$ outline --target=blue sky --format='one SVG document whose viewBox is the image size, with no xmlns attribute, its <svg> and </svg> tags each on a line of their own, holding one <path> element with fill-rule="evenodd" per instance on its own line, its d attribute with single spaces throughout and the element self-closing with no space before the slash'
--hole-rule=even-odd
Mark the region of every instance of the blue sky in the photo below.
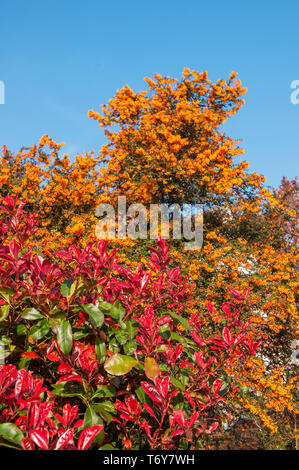
<svg viewBox="0 0 299 470">
<path fill-rule="evenodd" d="M 0 78 L 5 84 L 5 104 L 0 106 L 0 146 L 5 144 L 12 150 L 35 144 L 45 132 L 58 142 L 66 142 L 65 151 L 71 154 L 92 149 L 98 152 L 105 140 L 103 133 L 95 121 L 86 116 L 89 109 L 97 110 L 100 104 L 105 103 L 126 83 L 135 90 L 143 90 L 145 85 L 143 78 L 158 73 L 179 78 L 184 66 L 198 71 L 207 70 L 210 79 L 227 78 L 231 71 L 237 71 L 242 82 L 248 89 L 245 106 L 225 126 L 225 131 L 234 138 L 241 139 L 251 170 L 264 174 L 269 185 L 278 185 L 283 175 L 291 178 L 298 174 L 299 149 L 299 106 L 291 103 L 291 82 L 299 79 L 299 1 L 295 0 L 281 2 L 249 0 L 224 2 L 219 0 L 208 2 L 200 0 L 178 1 L 163 0 L 150 2 L 101 0 L 19 1 L 10 0 L 0 3 Z"/>
</svg>

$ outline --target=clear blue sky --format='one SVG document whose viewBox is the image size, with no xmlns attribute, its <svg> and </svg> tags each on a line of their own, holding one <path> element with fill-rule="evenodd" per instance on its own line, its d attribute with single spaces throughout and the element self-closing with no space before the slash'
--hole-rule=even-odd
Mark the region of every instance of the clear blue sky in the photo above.
<svg viewBox="0 0 299 470">
<path fill-rule="evenodd" d="M 157 73 L 179 77 L 185 66 L 198 71 L 207 70 L 210 79 L 227 78 L 231 71 L 237 71 L 242 82 L 248 89 L 245 107 L 225 125 L 226 133 L 241 140 L 251 169 L 265 175 L 269 185 L 278 185 L 282 176 L 295 177 L 298 173 L 299 149 L 299 105 L 290 104 L 291 82 L 299 79 L 299 0 L 279 2 L 265 0 L 231 1 L 173 0 L 129 1 L 85 0 L 17 1 L 11 0 L 0 3 L 0 79 L 5 83 L 6 103 L 0 106 L 0 146 L 5 144 L 12 150 L 35 144 L 45 132 L 58 142 L 66 142 L 65 152 L 72 154 L 92 149 L 98 151 L 105 140 L 103 133 L 95 121 L 87 117 L 88 110 L 108 101 L 118 89 L 127 84 L 135 90 L 142 90 L 145 85 L 143 78 Z"/>
</svg>

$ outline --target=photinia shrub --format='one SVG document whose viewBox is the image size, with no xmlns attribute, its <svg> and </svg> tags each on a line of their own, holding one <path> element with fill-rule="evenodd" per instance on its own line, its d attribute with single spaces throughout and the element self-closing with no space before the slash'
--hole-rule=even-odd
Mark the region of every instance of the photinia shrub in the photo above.
<svg viewBox="0 0 299 470">
<path fill-rule="evenodd" d="M 204 449 L 209 447 L 209 437 L 221 435 L 234 419 L 235 393 L 240 388 L 233 370 L 249 367 L 247 361 L 254 356 L 260 343 L 254 339 L 250 323 L 245 320 L 244 312 L 249 309 L 247 289 L 243 294 L 231 289 L 231 301 L 223 304 L 212 333 L 203 326 L 201 310 L 187 317 L 186 311 L 190 298 L 188 291 L 189 279 L 182 276 L 179 267 L 170 266 L 169 247 L 163 239 L 158 240 L 156 248 L 150 247 L 147 267 L 138 266 L 135 272 L 119 264 L 116 250 L 108 251 L 106 242 L 100 241 L 95 251 L 90 245 L 80 249 L 76 246 L 64 247 L 50 260 L 41 256 L 38 245 L 31 242 L 37 226 L 34 214 L 28 214 L 24 209 L 25 203 L 8 195 L 2 200 L 0 228 L 0 323 L 2 364 L 0 368 L 0 445 L 28 450 L 35 449 L 160 449 Z M 216 315 L 215 305 L 209 303 L 202 309 Z"/>
</svg>

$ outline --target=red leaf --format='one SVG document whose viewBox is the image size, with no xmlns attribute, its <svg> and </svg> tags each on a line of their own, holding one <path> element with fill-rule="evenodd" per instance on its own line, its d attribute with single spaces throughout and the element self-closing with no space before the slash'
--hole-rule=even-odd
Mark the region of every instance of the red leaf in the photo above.
<svg viewBox="0 0 299 470">
<path fill-rule="evenodd" d="M 9 248 L 10 252 L 15 259 L 17 258 L 19 251 L 19 246 L 15 240 L 12 240 L 9 244 Z"/>
<path fill-rule="evenodd" d="M 231 317 L 231 308 L 232 304 L 230 302 L 226 302 L 222 304 L 222 309 L 225 314 L 229 317 Z"/>
<path fill-rule="evenodd" d="M 89 447 L 96 436 L 103 428 L 103 425 L 96 425 L 92 427 L 84 429 L 81 433 L 79 437 L 78 444 L 78 446 L 77 446 L 79 450 L 85 450 Z"/>
<path fill-rule="evenodd" d="M 167 376 L 166 377 L 165 376 L 161 382 L 161 386 L 160 387 L 163 397 L 166 397 L 168 393 L 169 390 L 170 378 L 171 377 Z"/>
<path fill-rule="evenodd" d="M 52 352 L 46 355 L 46 356 L 49 361 L 57 362 L 61 361 L 60 360 L 59 356 L 57 352 Z"/>
<path fill-rule="evenodd" d="M 222 333 L 223 338 L 227 345 L 231 346 L 232 340 L 231 334 L 228 328 L 226 327 L 224 327 Z"/>
<path fill-rule="evenodd" d="M 21 354 L 21 357 L 26 357 L 31 359 L 40 358 L 40 356 L 34 352 L 25 352 Z"/>
<path fill-rule="evenodd" d="M 196 343 L 198 345 L 202 347 L 206 346 L 206 343 L 196 334 L 198 333 L 192 332 L 191 331 L 191 335 L 192 337 Z"/>
<path fill-rule="evenodd" d="M 233 289 L 231 289 L 231 291 L 233 295 L 236 300 L 240 301 L 244 300 L 244 297 L 242 296 L 241 295 L 237 290 Z"/>
<path fill-rule="evenodd" d="M 74 430 L 72 429 L 68 429 L 60 436 L 55 446 L 54 450 L 58 450 L 63 449 L 66 445 L 70 444 L 74 444 L 73 438 Z"/>
<path fill-rule="evenodd" d="M 18 371 L 15 386 L 15 395 L 17 399 L 24 393 L 26 386 L 27 371 L 24 369 L 22 369 Z"/>
<path fill-rule="evenodd" d="M 191 415 L 188 425 L 189 427 L 193 426 L 198 417 L 199 413 L 200 412 L 195 412 Z"/>
<path fill-rule="evenodd" d="M 219 423 L 216 422 L 214 423 L 209 427 L 208 432 L 208 433 L 212 433 L 214 430 L 218 428 L 219 424 Z"/>
<path fill-rule="evenodd" d="M 156 421 L 158 421 L 151 407 L 145 403 L 144 402 L 143 407 Z"/>
<path fill-rule="evenodd" d="M 166 316 L 161 317 L 158 322 L 159 326 L 162 326 L 173 321 L 173 319 L 168 315 L 164 315 Z"/>
<path fill-rule="evenodd" d="M 222 383 L 220 379 L 218 379 L 214 382 L 213 387 L 214 396 L 215 395 L 217 395 L 220 390 L 222 386 Z"/>
<path fill-rule="evenodd" d="M 31 439 L 27 437 L 26 437 L 21 440 L 21 445 L 23 449 L 24 450 L 34 450 L 35 448 L 35 446 Z"/>
<path fill-rule="evenodd" d="M 44 450 L 48 450 L 49 444 L 49 434 L 48 430 L 44 429 L 42 430 L 33 430 L 29 431 L 29 435 L 32 441 L 40 448 Z"/>
<path fill-rule="evenodd" d="M 162 399 L 160 394 L 154 386 L 146 382 L 141 382 L 141 385 L 144 390 L 147 394 L 155 403 L 159 403 L 160 404 L 162 403 Z"/>
<path fill-rule="evenodd" d="M 81 376 L 75 373 L 71 373 L 73 374 L 69 374 L 65 375 L 59 379 L 57 383 L 63 382 L 74 381 L 82 382 L 82 380 Z"/>
<path fill-rule="evenodd" d="M 71 372 L 71 368 L 68 364 L 64 363 L 61 363 L 58 368 L 57 370 L 60 375 L 67 374 L 70 372 Z"/>
<path fill-rule="evenodd" d="M 185 421 L 184 414 L 182 409 L 178 410 L 175 410 L 173 413 L 173 417 L 177 424 L 182 428 L 186 427 L 185 426 Z"/>
<path fill-rule="evenodd" d="M 174 437 L 184 434 L 184 430 L 173 430 L 175 431 L 171 431 L 171 435 Z"/>
<path fill-rule="evenodd" d="M 210 302 L 207 302 L 207 307 L 210 313 L 213 314 L 214 309 L 214 305 Z"/>
</svg>

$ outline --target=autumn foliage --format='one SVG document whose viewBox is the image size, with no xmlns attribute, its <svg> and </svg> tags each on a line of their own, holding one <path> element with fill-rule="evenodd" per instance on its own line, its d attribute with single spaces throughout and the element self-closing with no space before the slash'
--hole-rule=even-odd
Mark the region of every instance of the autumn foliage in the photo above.
<svg viewBox="0 0 299 470">
<path fill-rule="evenodd" d="M 125 449 L 153 448 L 287 448 L 294 445 L 294 418 L 296 411 L 296 369 L 292 354 L 292 344 L 298 337 L 298 181 L 283 179 L 279 189 L 266 188 L 264 177 L 248 171 L 248 162 L 238 160 L 243 151 L 236 141 L 225 135 L 222 125 L 241 107 L 246 90 L 233 72 L 227 81 L 210 82 L 206 74 L 185 69 L 180 80 L 158 76 L 146 80 L 149 90 L 135 93 L 126 85 L 99 111 L 88 112 L 105 131 L 107 141 L 98 155 L 91 151 L 73 158 L 62 153 L 62 146 L 45 135 L 35 147 L 22 149 L 15 154 L 4 147 L 0 159 L 0 189 L 3 200 L 1 211 L 0 284 L 1 305 L 0 328 L 7 356 L 1 368 L 1 410 L 0 427 L 3 443 L 29 448 L 79 448 L 83 446 Z M 171 246 L 162 240 L 114 240 L 108 245 L 95 237 L 95 208 L 103 201 L 116 206 L 119 195 L 126 195 L 128 203 L 200 203 L 204 205 L 204 242 L 201 250 L 185 251 L 182 240 L 175 240 Z M 32 424 L 33 402 L 36 410 L 45 408 L 42 421 Z M 41 387 L 35 393 L 32 387 L 37 379 Z"/>
</svg>

